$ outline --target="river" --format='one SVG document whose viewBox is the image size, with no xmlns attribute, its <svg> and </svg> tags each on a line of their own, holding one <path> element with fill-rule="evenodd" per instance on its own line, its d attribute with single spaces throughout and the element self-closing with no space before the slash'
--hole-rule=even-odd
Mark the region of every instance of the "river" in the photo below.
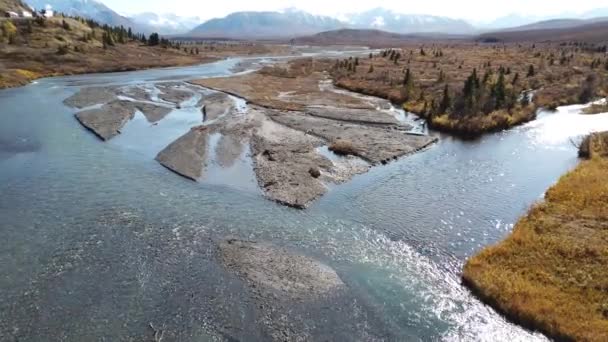
<svg viewBox="0 0 608 342">
<path fill-rule="evenodd" d="M 577 164 L 576 150 L 569 139 L 594 130 L 608 129 L 608 115 L 581 116 L 576 106 L 562 108 L 556 113 L 541 113 L 536 121 L 470 142 L 441 135 L 438 143 L 425 151 L 373 169 L 345 184 L 333 186 L 328 194 L 304 211 L 287 208 L 264 199 L 252 180 L 217 171 L 225 181 L 193 182 L 177 177 L 152 159 L 168 138 L 143 136 L 136 120 L 125 127 L 122 135 L 105 144 L 80 126 L 63 100 L 83 86 L 137 83 L 230 75 L 239 58 L 200 66 L 42 79 L 24 87 L 0 91 L 0 231 L 4 241 L 0 246 L 0 340 L 38 341 L 135 340 L 151 339 L 150 323 L 173 332 L 177 341 L 200 341 L 228 338 L 217 331 L 239 331 L 231 336 L 244 340 L 264 339 L 255 330 L 240 290 L 212 256 L 213 242 L 229 235 L 271 242 L 318 258 L 336 270 L 370 320 L 369 329 L 388 340 L 521 341 L 546 339 L 508 322 L 470 295 L 460 283 L 459 275 L 465 259 L 488 244 L 496 243 L 508 235 L 518 217 L 543 197 L 543 192 Z M 340 333 L 353 341 L 362 337 Z M 172 134 L 182 134 L 180 125 Z"/>
</svg>

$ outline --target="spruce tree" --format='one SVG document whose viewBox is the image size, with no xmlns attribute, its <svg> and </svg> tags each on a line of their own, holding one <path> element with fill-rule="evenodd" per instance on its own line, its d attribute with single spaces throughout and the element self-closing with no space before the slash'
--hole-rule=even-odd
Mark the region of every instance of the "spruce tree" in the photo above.
<svg viewBox="0 0 608 342">
<path fill-rule="evenodd" d="M 497 81 L 493 88 L 494 97 L 495 101 L 495 109 L 499 109 L 503 107 L 505 105 L 506 97 L 505 77 L 503 72 L 501 72 Z"/>
<path fill-rule="evenodd" d="M 449 93 L 449 88 L 447 84 L 446 84 L 444 89 L 443 96 L 439 109 L 440 113 L 447 113 L 451 107 L 451 99 Z"/>
<path fill-rule="evenodd" d="M 533 77 L 535 74 L 535 70 L 533 65 L 530 65 L 528 69 L 527 77 Z"/>
<path fill-rule="evenodd" d="M 408 87 L 412 82 L 410 69 L 408 68 L 404 77 L 403 84 L 404 87 Z"/>
<path fill-rule="evenodd" d="M 518 83 L 519 77 L 519 73 L 516 73 L 513 78 L 512 83 L 511 81 L 512 85 L 516 85 Z"/>
</svg>

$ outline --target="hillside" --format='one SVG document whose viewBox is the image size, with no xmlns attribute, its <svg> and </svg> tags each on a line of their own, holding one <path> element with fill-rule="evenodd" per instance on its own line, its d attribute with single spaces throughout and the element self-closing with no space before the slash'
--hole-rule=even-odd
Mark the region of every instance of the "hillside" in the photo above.
<svg viewBox="0 0 608 342">
<path fill-rule="evenodd" d="M 604 44 L 608 42 L 608 21 L 600 21 L 600 22 L 565 28 L 541 29 L 534 29 L 511 31 L 502 31 L 483 34 L 477 37 L 477 41 L 496 42 L 566 42 L 575 41 L 591 43 L 597 43 Z"/>
<path fill-rule="evenodd" d="M 316 16 L 300 11 L 287 11 L 283 13 L 279 12 L 239 12 L 233 13 L 223 18 L 212 19 L 193 29 L 190 34 L 196 36 L 246 39 L 247 38 L 285 38 L 312 34 L 320 32 L 339 28 L 345 25 L 332 17 Z"/>
<path fill-rule="evenodd" d="M 62 13 L 69 16 L 77 16 L 92 19 L 100 23 L 112 26 L 117 26 L 132 27 L 135 31 L 150 32 L 148 28 L 136 24 L 128 18 L 122 16 L 101 2 L 96 0 L 24 0 L 30 5 L 38 10 L 50 5 L 54 11 Z"/>
<path fill-rule="evenodd" d="M 319 45 L 362 45 L 372 47 L 385 47 L 394 46 L 409 42 L 423 42 L 431 40 L 436 41 L 458 40 L 467 38 L 469 36 L 461 35 L 451 35 L 436 33 L 402 34 L 370 29 L 341 29 L 338 30 L 322 32 L 314 35 L 295 38 L 291 41 L 296 44 Z"/>
<path fill-rule="evenodd" d="M 10 29 L 8 34 L 3 28 L 0 38 L 0 88 L 23 85 L 34 79 L 47 76 L 95 72 L 131 70 L 155 67 L 172 66 L 193 64 L 212 60 L 203 53 L 199 55 L 172 48 L 164 48 L 160 46 L 148 46 L 136 40 L 124 38 L 124 44 L 119 44 L 119 39 L 115 36 L 111 45 L 102 43 L 102 37 L 108 33 L 98 27 L 93 28 L 81 21 L 70 18 L 57 17 L 46 20 L 3 20 Z"/>
<path fill-rule="evenodd" d="M 583 19 L 576 19 L 572 18 L 556 19 L 541 21 L 525 25 L 508 28 L 501 30 L 502 32 L 519 31 L 541 30 L 556 29 L 564 29 L 573 28 L 585 25 L 604 22 L 608 21 L 608 18 L 600 17 L 601 18 Z"/>
<path fill-rule="evenodd" d="M 27 6 L 19 0 L 0 0 L 0 15 L 4 16 L 4 12 L 9 11 L 19 12 L 19 11 L 27 9 Z"/>
</svg>

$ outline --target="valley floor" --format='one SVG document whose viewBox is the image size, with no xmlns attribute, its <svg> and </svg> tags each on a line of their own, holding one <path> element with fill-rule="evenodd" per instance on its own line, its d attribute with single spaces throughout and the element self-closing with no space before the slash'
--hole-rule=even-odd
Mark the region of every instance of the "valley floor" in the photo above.
<svg viewBox="0 0 608 342">
<path fill-rule="evenodd" d="M 475 137 L 484 133 L 500 131 L 533 120 L 538 108 L 553 109 L 560 106 L 587 102 L 607 95 L 608 59 L 592 45 L 582 50 L 575 45 L 539 44 L 513 44 L 501 46 L 460 42 L 451 44 L 411 44 L 389 49 L 360 58 L 350 58 L 331 61 L 329 69 L 338 86 L 352 91 L 385 98 L 426 119 L 431 128 L 457 135 Z"/>
</svg>

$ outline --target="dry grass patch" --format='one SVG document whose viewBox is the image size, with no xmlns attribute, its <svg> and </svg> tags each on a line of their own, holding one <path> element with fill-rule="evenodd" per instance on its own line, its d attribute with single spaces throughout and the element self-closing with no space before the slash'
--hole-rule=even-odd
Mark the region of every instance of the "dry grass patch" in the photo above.
<svg viewBox="0 0 608 342">
<path fill-rule="evenodd" d="M 329 150 L 339 155 L 356 155 L 356 151 L 354 146 L 352 142 L 348 140 L 339 139 L 331 143 L 330 147 L 329 145 Z"/>
<path fill-rule="evenodd" d="M 487 132 L 494 132 L 509 128 L 535 119 L 536 115 L 536 109 L 532 106 L 520 107 L 511 111 L 503 110 L 494 111 L 485 116 L 476 116 L 457 118 L 452 117 L 446 114 L 427 118 L 430 127 L 442 131 L 475 136 Z"/>
<path fill-rule="evenodd" d="M 510 236 L 502 242 L 484 250 L 469 260 L 464 268 L 463 281 L 482 299 L 513 320 L 529 328 L 539 330 L 558 340 L 587 341 L 608 341 L 608 182 L 605 178 L 608 174 L 608 133 L 593 135 L 588 141 L 591 159 L 584 161 L 574 170 L 563 176 L 557 184 L 547 191 L 545 202 L 533 207 L 527 215 L 519 220 Z"/>
</svg>

